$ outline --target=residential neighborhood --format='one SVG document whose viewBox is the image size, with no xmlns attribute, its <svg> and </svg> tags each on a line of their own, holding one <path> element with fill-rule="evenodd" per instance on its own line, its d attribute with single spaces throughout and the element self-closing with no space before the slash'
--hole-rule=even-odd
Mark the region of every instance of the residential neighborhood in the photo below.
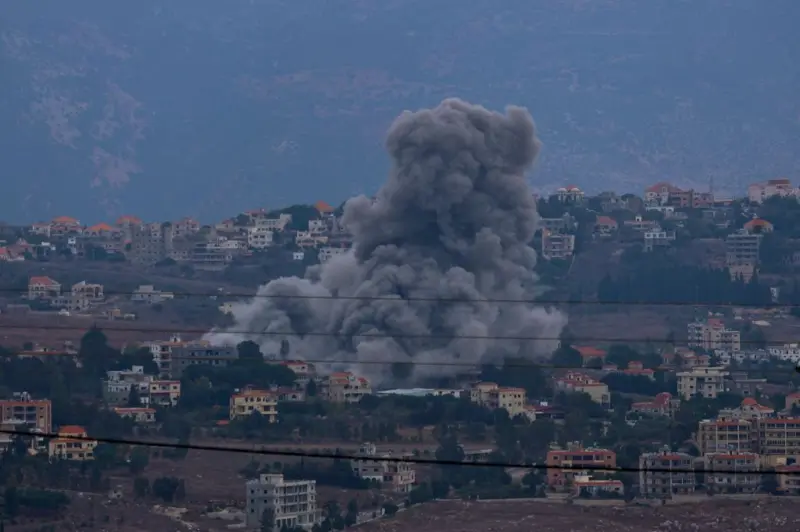
<svg viewBox="0 0 800 532">
<path fill-rule="evenodd" d="M 2 342 L 1 426 L 26 435 L 1 439 L 6 452 L 19 452 L 45 467 L 88 472 L 78 481 L 59 480 L 66 489 L 123 493 L 133 501 L 186 505 L 195 522 L 210 524 L 223 509 L 247 528 L 327 530 L 385 518 L 412 506 L 450 497 L 532 497 L 560 503 L 611 501 L 657 504 L 735 494 L 800 497 L 796 473 L 800 456 L 800 347 L 785 331 L 797 326 L 800 293 L 795 277 L 800 245 L 791 213 L 800 211 L 797 190 L 785 179 L 753 184 L 743 198 L 719 199 L 709 191 L 685 190 L 662 181 L 637 195 L 606 192 L 594 197 L 571 185 L 536 199 L 541 217 L 533 244 L 541 258 L 536 271 L 550 282 L 553 304 L 571 313 L 571 323 L 547 361 L 498 360 L 496 364 L 456 368 L 448 378 L 423 382 L 378 377 L 371 364 L 330 363 L 322 351 L 311 357 L 282 342 L 274 353 L 263 343 L 247 339 L 224 346 L 185 326 L 199 322 L 209 330 L 238 316 L 249 285 L 228 274 L 253 266 L 266 275 L 327 263 L 352 250 L 353 240 L 342 220 L 342 210 L 321 202 L 274 211 L 259 208 L 210 225 L 192 219 L 147 223 L 134 216 L 88 225 L 66 215 L 25 227 L 5 227 L 0 259 L 17 268 L 32 266 L 25 285 L 8 286 L 0 318 L 83 319 L 74 340 L 55 343 L 33 333 L 18 345 Z M 289 449 L 330 448 L 336 460 L 249 457 L 236 467 L 217 460 L 206 473 L 219 479 L 208 486 L 179 471 L 195 451 L 163 450 L 160 454 L 144 445 L 112 446 L 103 439 L 124 437 Z M 670 327 L 658 337 L 635 336 L 636 306 L 654 306 Z M 414 462 L 423 459 L 518 464 L 498 471 L 469 466 L 438 467 Z M 208 302 L 207 322 L 191 316 L 188 282 L 197 282 L 193 296 Z M 618 331 L 604 338 L 581 330 L 581 319 L 605 319 L 603 329 Z M 119 323 L 135 321 L 140 330 L 123 342 L 110 341 Z M 148 273 L 128 281 L 97 266 Z M 574 294 L 598 307 L 590 311 L 567 306 Z M 236 501 L 220 502 L 220 487 L 238 486 Z M 333 489 L 366 494 L 340 500 Z M 581 261 L 594 260 L 588 274 Z"/>
</svg>

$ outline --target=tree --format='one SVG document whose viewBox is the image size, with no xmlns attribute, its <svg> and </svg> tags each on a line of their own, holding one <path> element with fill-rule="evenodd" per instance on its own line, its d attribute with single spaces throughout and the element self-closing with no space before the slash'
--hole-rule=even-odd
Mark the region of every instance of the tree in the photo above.
<svg viewBox="0 0 800 532">
<path fill-rule="evenodd" d="M 151 490 L 154 496 L 161 498 L 164 502 L 169 503 L 173 502 L 177 490 L 179 485 L 179 480 L 174 477 L 158 477 L 152 484 Z"/>
<path fill-rule="evenodd" d="M 19 514 L 20 500 L 19 493 L 16 487 L 12 486 L 5 489 L 4 496 L 4 511 L 6 516 L 13 519 Z"/>
<path fill-rule="evenodd" d="M 275 512 L 273 508 L 267 507 L 263 512 L 261 518 L 261 532 L 274 532 L 275 526 Z"/>
<path fill-rule="evenodd" d="M 318 387 L 314 379 L 310 379 L 307 385 L 306 390 L 306 396 L 310 398 L 318 396 L 317 395 L 318 391 Z"/>
<path fill-rule="evenodd" d="M 144 471 L 149 463 L 149 453 L 147 448 L 139 446 L 139 447 L 134 448 L 129 459 L 129 467 L 132 474 L 137 475 Z"/>
<path fill-rule="evenodd" d="M 145 477 L 137 477 L 134 481 L 134 493 L 137 498 L 143 498 L 150 494 L 150 485 L 149 480 Z"/>
<path fill-rule="evenodd" d="M 578 368 L 582 366 L 583 362 L 580 352 L 568 345 L 563 345 L 554 352 L 552 359 L 554 365 L 566 368 Z"/>
<path fill-rule="evenodd" d="M 247 340 L 238 344 L 237 349 L 240 361 L 244 362 L 259 363 L 264 363 L 264 358 L 259 346 L 254 341 Z"/>
<path fill-rule="evenodd" d="M 131 384 L 131 387 L 127 402 L 128 406 L 133 408 L 142 406 L 142 401 L 141 403 L 140 395 L 138 391 L 137 386 Z"/>
</svg>

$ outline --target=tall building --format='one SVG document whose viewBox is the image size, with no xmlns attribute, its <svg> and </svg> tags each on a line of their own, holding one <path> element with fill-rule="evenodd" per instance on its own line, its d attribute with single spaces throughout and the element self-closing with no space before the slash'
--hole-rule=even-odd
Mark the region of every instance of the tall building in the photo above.
<svg viewBox="0 0 800 532">
<path fill-rule="evenodd" d="M 334 372 L 322 381 L 322 395 L 326 400 L 336 403 L 358 403 L 364 396 L 372 394 L 372 389 L 370 383 L 366 378 L 357 376 L 350 372 Z"/>
<path fill-rule="evenodd" d="M 568 489 L 576 476 L 584 476 L 591 473 L 593 466 L 606 469 L 616 467 L 616 455 L 614 451 L 605 449 L 583 448 L 579 445 L 571 445 L 567 450 L 549 450 L 546 458 L 547 472 L 547 482 L 548 486 L 558 491 L 564 491 Z"/>
<path fill-rule="evenodd" d="M 196 342 L 187 342 L 177 346 L 172 347 L 170 359 L 170 374 L 172 379 L 180 379 L 184 370 L 189 366 L 202 365 L 217 367 L 226 366 L 231 362 L 238 359 L 238 351 L 236 347 L 230 346 L 213 346 L 209 343 L 204 341 L 198 341 Z"/>
<path fill-rule="evenodd" d="M 470 400 L 475 403 L 493 410 L 501 408 L 506 410 L 511 417 L 524 413 L 526 404 L 526 393 L 524 389 L 512 387 L 500 387 L 496 383 L 484 382 L 480 382 L 472 385 L 469 391 Z"/>
<path fill-rule="evenodd" d="M 741 343 L 740 332 L 736 330 L 727 328 L 721 320 L 717 319 L 709 319 L 704 322 L 700 321 L 689 323 L 687 327 L 689 347 L 695 347 L 707 350 L 712 350 L 719 349 L 734 353 L 741 351 Z"/>
<path fill-rule="evenodd" d="M 645 453 L 640 456 L 639 463 L 639 480 L 640 490 L 643 496 L 657 498 L 666 498 L 674 494 L 689 494 L 694 492 L 696 481 L 693 469 L 693 457 L 685 453 L 664 451 L 653 453 Z"/>
<path fill-rule="evenodd" d="M 684 400 L 688 400 L 697 395 L 710 399 L 716 398 L 719 394 L 725 391 L 725 377 L 730 373 L 722 367 L 697 367 L 687 371 L 682 371 L 677 373 L 677 384 L 679 396 Z"/>
<path fill-rule="evenodd" d="M 272 510 L 274 517 L 274 530 L 277 531 L 284 527 L 292 528 L 299 527 L 306 529 L 310 529 L 321 521 L 321 512 L 317 509 L 316 490 L 316 482 L 308 480 L 294 481 L 286 481 L 282 474 L 262 474 L 259 478 L 246 482 L 246 514 L 245 518 L 247 527 L 254 528 L 260 526 L 263 514 L 268 509 Z"/>
<path fill-rule="evenodd" d="M 30 427 L 30 429 L 37 429 L 45 433 L 50 433 L 52 429 L 52 408 L 50 399 L 32 399 L 30 395 L 26 392 L 14 394 L 13 398 L 0 401 L 0 422 L 4 423 L 11 422 L 19 422 Z"/>
<path fill-rule="evenodd" d="M 750 421 L 742 419 L 735 420 L 703 420 L 699 422 L 696 438 L 701 454 L 732 452 L 754 452 L 756 445 Z"/>
<path fill-rule="evenodd" d="M 751 493 L 758 490 L 761 480 L 759 455 L 755 453 L 745 453 L 729 452 L 727 453 L 712 453 L 705 456 L 706 468 L 706 487 L 717 492 L 742 492 Z"/>
</svg>

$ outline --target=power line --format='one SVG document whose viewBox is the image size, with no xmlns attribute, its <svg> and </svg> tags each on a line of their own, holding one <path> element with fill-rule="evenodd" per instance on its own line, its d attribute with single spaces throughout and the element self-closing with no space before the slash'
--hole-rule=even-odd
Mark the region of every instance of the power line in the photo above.
<svg viewBox="0 0 800 532">
<path fill-rule="evenodd" d="M 249 336 L 297 337 L 316 336 L 346 339 L 351 338 L 386 338 L 409 339 L 489 340 L 498 341 L 562 341 L 562 337 L 550 336 L 501 336 L 493 335 L 431 334 L 383 333 L 379 332 L 357 333 L 340 333 L 321 331 L 262 331 L 227 329 L 223 330 L 195 329 L 184 328 L 180 329 L 156 327 L 113 327 L 99 326 L 95 321 L 94 326 L 103 331 L 123 332 L 191 334 L 227 334 Z M 651 338 L 636 338 L 624 337 L 569 337 L 571 343 L 641 343 L 674 344 L 674 340 Z M 0 324 L 0 330 L 54 330 L 85 331 L 84 327 L 53 325 L 22 325 Z M 739 342 L 743 345 L 761 345 L 764 341 L 743 339 Z M 798 343 L 798 339 L 772 341 L 771 345 Z"/>
<path fill-rule="evenodd" d="M 758 303 L 738 302 L 658 301 L 648 301 L 644 300 L 634 301 L 547 299 L 478 298 L 460 298 L 422 297 L 335 295 L 277 294 L 205 292 L 181 292 L 169 291 L 175 299 L 199 297 L 204 298 L 218 298 L 316 300 L 369 301 L 456 303 L 534 304 L 539 305 L 567 305 L 650 306 L 729 307 L 756 308 L 772 309 L 777 308 L 792 308 L 800 304 L 780 303 Z M 104 294 L 108 296 L 132 296 L 140 293 L 133 291 L 112 291 L 104 290 Z M 29 294 L 29 289 L 0 288 L 0 293 L 21 294 Z"/>
<path fill-rule="evenodd" d="M 493 461 L 469 462 L 457 460 L 427 459 L 410 456 L 382 456 L 283 450 L 276 449 L 232 447 L 202 444 L 161 442 L 116 438 L 95 437 L 74 435 L 64 436 L 52 432 L 48 433 L 10 429 L 0 429 L 0 433 L 15 436 L 24 436 L 94 442 L 115 445 L 134 445 L 147 447 L 234 453 L 299 458 L 342 460 L 357 460 L 425 465 L 479 467 L 500 468 L 515 468 L 537 470 L 560 470 L 575 471 L 582 470 L 598 472 L 623 473 L 636 473 L 643 472 L 658 473 L 691 474 L 698 472 L 704 472 L 710 474 L 779 474 L 775 471 L 759 471 L 755 472 L 736 470 L 731 471 L 721 470 L 662 468 L 614 467 L 602 465 L 563 465 L 533 464 Z M 800 475 L 800 471 L 788 471 L 780 474 Z"/>
</svg>

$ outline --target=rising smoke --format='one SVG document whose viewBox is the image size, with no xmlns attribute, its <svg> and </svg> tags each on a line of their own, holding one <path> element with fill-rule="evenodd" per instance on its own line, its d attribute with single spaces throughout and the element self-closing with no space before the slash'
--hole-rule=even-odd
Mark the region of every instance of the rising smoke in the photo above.
<svg viewBox="0 0 800 532">
<path fill-rule="evenodd" d="M 567 319 L 562 313 L 530 303 L 542 290 L 533 272 L 537 256 L 531 245 L 538 219 L 535 201 L 524 175 L 540 151 L 533 120 L 524 108 L 509 106 L 504 115 L 457 99 L 447 99 L 435 108 L 401 114 L 389 129 L 386 146 L 393 163 L 388 179 L 374 199 L 363 196 L 351 198 L 344 207 L 343 222 L 353 237 L 353 250 L 307 272 L 306 278 L 280 278 L 260 287 L 257 298 L 234 306 L 231 332 L 213 331 L 205 337 L 218 345 L 253 340 L 267 353 L 279 353 L 288 341 L 290 359 L 330 360 L 334 367 L 353 370 L 385 384 L 393 380 L 392 362 L 424 362 L 413 366 L 411 381 L 463 372 L 465 368 L 453 365 L 498 362 L 509 356 L 538 359 L 551 355 Z M 510 303 L 506 300 L 522 300 L 528 303 Z"/>
</svg>

